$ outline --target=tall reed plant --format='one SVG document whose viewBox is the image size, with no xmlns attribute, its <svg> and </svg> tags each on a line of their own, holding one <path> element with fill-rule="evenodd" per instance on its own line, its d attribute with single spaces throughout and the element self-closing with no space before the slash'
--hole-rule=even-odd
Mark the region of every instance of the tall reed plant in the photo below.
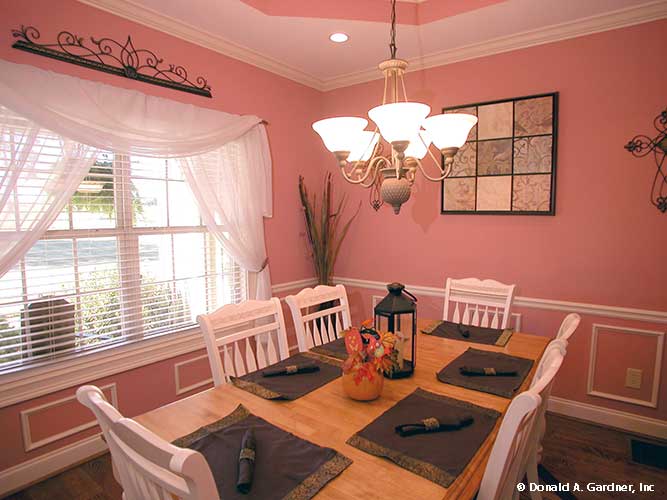
<svg viewBox="0 0 667 500">
<path fill-rule="evenodd" d="M 351 224 L 358 214 L 361 204 L 353 215 L 343 223 L 346 200 L 344 194 L 336 204 L 334 200 L 331 173 L 326 173 L 321 201 L 318 205 L 316 194 L 310 195 L 305 185 L 303 176 L 299 176 L 299 190 L 302 206 L 304 210 L 307 234 L 311 248 L 313 263 L 319 284 L 332 285 L 333 270 L 340 250 L 341 245 L 347 234 Z"/>
</svg>

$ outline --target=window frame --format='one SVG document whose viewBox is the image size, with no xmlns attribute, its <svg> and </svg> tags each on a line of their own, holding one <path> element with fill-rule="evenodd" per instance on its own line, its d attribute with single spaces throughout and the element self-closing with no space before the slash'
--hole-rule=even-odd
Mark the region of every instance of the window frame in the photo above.
<svg viewBox="0 0 667 500">
<path fill-rule="evenodd" d="M 136 315 L 136 305 L 123 306 L 141 300 L 142 288 L 139 237 L 147 235 L 201 234 L 205 248 L 209 246 L 208 230 L 199 215 L 199 226 L 169 225 L 169 183 L 181 180 L 170 178 L 165 159 L 165 177 L 157 179 L 166 183 L 166 226 L 135 226 L 133 209 L 132 174 L 131 159 L 129 155 L 111 153 L 113 157 L 112 165 L 113 173 L 114 227 L 74 229 L 72 201 L 66 207 L 69 229 L 50 229 L 37 241 L 60 240 L 71 240 L 73 255 L 74 293 L 58 295 L 64 298 L 73 298 L 78 311 L 82 292 L 78 267 L 77 240 L 108 237 L 116 240 L 118 256 L 131 256 L 125 260 L 118 258 L 121 328 L 122 334 L 118 339 L 98 346 L 77 346 L 75 350 L 63 354 L 17 364 L 6 368 L 0 367 L 0 408 L 17 396 L 6 396 L 5 392 L 12 394 L 28 380 L 48 386 L 54 373 L 75 374 L 86 373 L 86 368 L 92 361 L 94 367 L 109 356 L 122 365 L 113 374 L 203 348 L 204 344 L 196 322 L 173 326 L 168 329 L 147 334 L 144 330 L 144 318 L 142 313 L 138 322 Z M 24 303 L 29 303 L 27 271 L 24 255 L 19 262 L 21 285 L 20 297 Z M 235 264 L 243 275 L 240 282 L 245 292 L 244 301 L 250 296 L 255 285 L 247 270 Z M 208 311 L 212 298 L 207 284 L 210 279 L 208 256 L 205 249 L 204 258 L 206 289 L 206 306 Z M 98 366 L 80 381 L 101 377 Z M 157 348 L 158 358 L 148 356 L 154 361 L 146 361 L 146 355 Z M 72 386 L 78 378 L 67 377 L 61 381 Z M 29 390 L 20 400 L 28 399 L 34 391 Z M 86 332 L 78 331 L 73 335 L 76 340 Z M 175 262 L 172 237 L 172 267 Z M 135 178 L 146 179 L 146 175 L 138 174 Z M 37 390 L 41 395 L 52 391 Z M 173 275 L 170 283 L 178 279 Z"/>
</svg>

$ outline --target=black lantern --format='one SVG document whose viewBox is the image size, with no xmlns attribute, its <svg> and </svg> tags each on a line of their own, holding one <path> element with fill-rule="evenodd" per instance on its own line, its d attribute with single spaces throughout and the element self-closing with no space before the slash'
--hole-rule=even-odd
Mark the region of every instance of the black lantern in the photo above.
<svg viewBox="0 0 667 500">
<path fill-rule="evenodd" d="M 395 335 L 396 339 L 395 349 L 393 357 L 393 368 L 384 374 L 389 378 L 404 378 L 412 375 L 416 365 L 416 334 L 417 330 L 416 315 L 416 297 L 405 290 L 405 285 L 398 283 L 392 283 L 387 286 L 389 294 L 377 304 L 374 310 L 374 325 L 376 330 L 390 332 Z"/>
</svg>

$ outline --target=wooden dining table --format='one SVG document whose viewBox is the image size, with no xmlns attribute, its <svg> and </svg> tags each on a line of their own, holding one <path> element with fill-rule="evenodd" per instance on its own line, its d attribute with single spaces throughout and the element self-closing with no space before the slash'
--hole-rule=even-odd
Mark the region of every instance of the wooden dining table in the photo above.
<svg viewBox="0 0 667 500">
<path fill-rule="evenodd" d="M 419 333 L 416 340 L 416 368 L 412 377 L 398 380 L 385 380 L 382 396 L 373 402 L 357 402 L 345 396 L 340 378 L 294 401 L 273 401 L 264 399 L 229 384 L 210 389 L 141 415 L 136 420 L 169 442 L 226 416 L 241 403 L 252 413 L 287 431 L 319 445 L 332 448 L 351 459 L 353 463 L 317 494 L 317 499 L 381 498 L 395 500 L 406 498 L 431 499 L 453 498 L 462 499 L 473 498 L 480 485 L 486 465 L 502 419 L 498 420 L 492 432 L 463 471 L 449 487 L 445 488 L 405 469 L 384 458 L 376 457 L 345 443 L 347 439 L 419 387 L 426 390 L 496 410 L 504 415 L 511 400 L 501 397 L 439 382 L 434 374 L 470 347 L 538 360 L 551 338 L 515 332 L 504 347 L 499 347 L 441 338 Z M 526 390 L 533 377 L 537 363 L 533 367 L 520 389 Z M 418 326 L 419 332 L 434 320 L 420 320 Z"/>
</svg>

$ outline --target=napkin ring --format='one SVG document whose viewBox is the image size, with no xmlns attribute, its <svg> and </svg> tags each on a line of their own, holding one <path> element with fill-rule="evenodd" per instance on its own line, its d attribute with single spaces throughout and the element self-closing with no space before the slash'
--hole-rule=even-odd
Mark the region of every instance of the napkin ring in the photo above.
<svg viewBox="0 0 667 500">
<path fill-rule="evenodd" d="M 483 368 L 485 376 L 486 375 L 496 375 L 496 372 L 495 368 Z"/>
<path fill-rule="evenodd" d="M 256 461 L 255 460 L 255 450 L 248 448 L 242 448 L 240 452 L 239 459 L 240 460 L 246 459 L 252 462 Z"/>
<path fill-rule="evenodd" d="M 285 367 L 285 369 L 287 374 L 294 374 L 298 372 L 298 366 L 296 365 L 289 365 Z"/>
<path fill-rule="evenodd" d="M 431 431 L 436 430 L 440 427 L 440 423 L 437 418 L 431 417 L 423 420 L 422 421 L 422 422 L 425 427 L 427 431 Z"/>
</svg>

